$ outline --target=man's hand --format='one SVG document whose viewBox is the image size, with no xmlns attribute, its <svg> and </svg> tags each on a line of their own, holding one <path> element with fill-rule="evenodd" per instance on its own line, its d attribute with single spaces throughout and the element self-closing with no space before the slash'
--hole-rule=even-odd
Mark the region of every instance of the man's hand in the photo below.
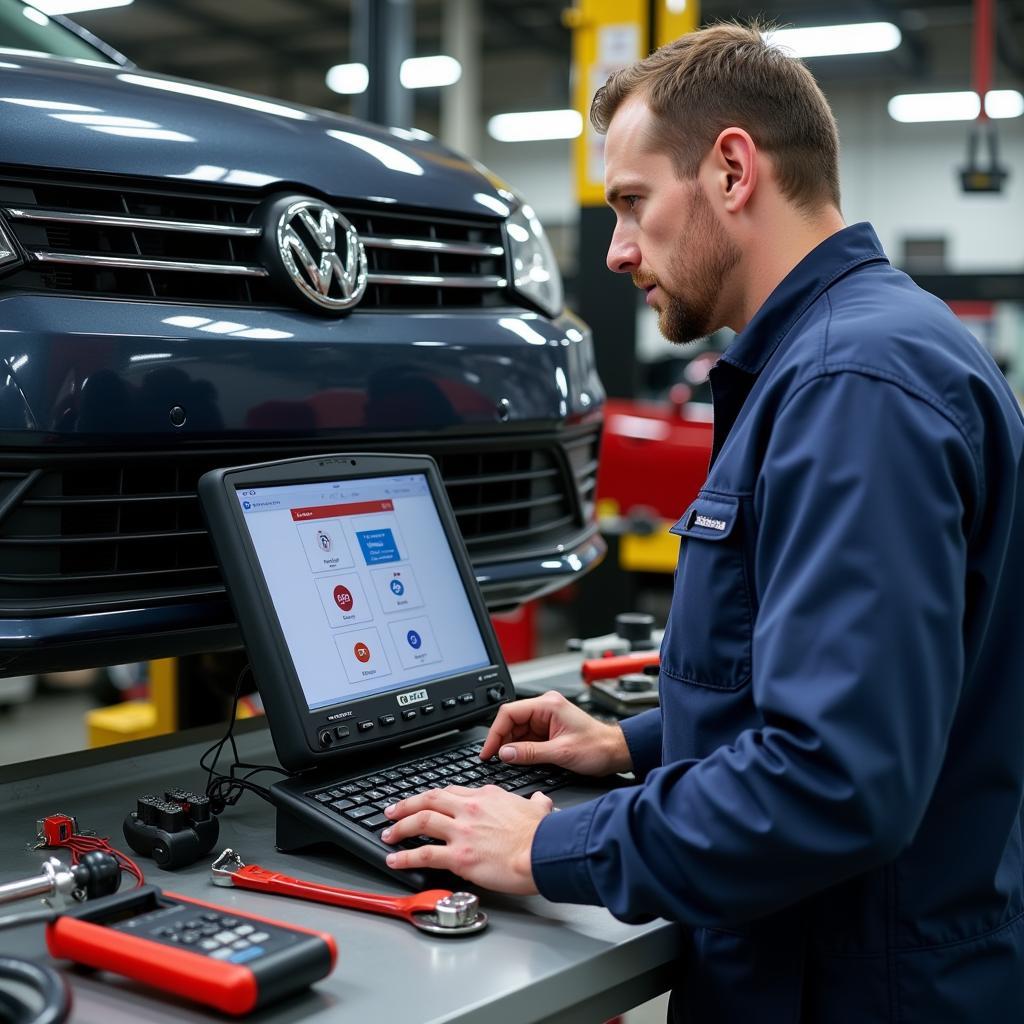
<svg viewBox="0 0 1024 1024">
<path fill-rule="evenodd" d="M 622 730 L 618 726 L 600 723 L 556 691 L 550 691 L 539 697 L 501 705 L 479 756 L 484 762 L 497 753 L 501 760 L 516 765 L 545 764 L 559 765 L 582 775 L 598 776 L 631 770 L 632 761 Z"/>
<path fill-rule="evenodd" d="M 380 835 L 386 843 L 395 844 L 416 835 L 427 835 L 443 840 L 446 845 L 427 845 L 416 849 L 399 851 L 386 856 L 389 867 L 400 869 L 424 868 L 450 871 L 474 883 L 496 891 L 524 895 L 538 892 L 532 877 L 531 850 L 534 835 L 539 823 L 552 809 L 551 799 L 538 792 L 528 799 L 507 792 L 496 786 L 488 785 L 477 789 L 455 786 L 428 791 L 386 808 L 384 813 L 396 822 Z"/>
</svg>

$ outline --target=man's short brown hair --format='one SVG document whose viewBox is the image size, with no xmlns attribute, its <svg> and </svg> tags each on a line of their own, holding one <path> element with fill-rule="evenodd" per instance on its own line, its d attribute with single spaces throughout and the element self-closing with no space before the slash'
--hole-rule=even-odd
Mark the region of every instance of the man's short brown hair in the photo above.
<svg viewBox="0 0 1024 1024">
<path fill-rule="evenodd" d="M 692 178 L 720 132 L 729 127 L 744 128 L 759 147 L 771 156 L 782 193 L 803 210 L 813 211 L 828 203 L 840 206 L 837 126 L 824 95 L 803 63 L 764 41 L 763 28 L 756 24 L 722 23 L 691 33 L 654 51 L 651 55 L 614 73 L 595 95 L 589 116 L 597 131 L 604 133 L 618 108 L 629 96 L 640 95 L 655 117 L 657 135 L 653 147 L 671 153 L 681 177 Z"/>
</svg>

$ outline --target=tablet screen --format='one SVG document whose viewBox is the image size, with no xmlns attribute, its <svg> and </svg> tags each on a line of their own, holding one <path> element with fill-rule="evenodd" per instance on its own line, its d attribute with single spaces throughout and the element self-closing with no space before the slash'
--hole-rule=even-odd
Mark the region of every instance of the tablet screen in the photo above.
<svg viewBox="0 0 1024 1024">
<path fill-rule="evenodd" d="M 424 474 L 238 488 L 237 496 L 310 712 L 365 696 L 401 690 L 488 666 L 491 662 Z"/>
</svg>

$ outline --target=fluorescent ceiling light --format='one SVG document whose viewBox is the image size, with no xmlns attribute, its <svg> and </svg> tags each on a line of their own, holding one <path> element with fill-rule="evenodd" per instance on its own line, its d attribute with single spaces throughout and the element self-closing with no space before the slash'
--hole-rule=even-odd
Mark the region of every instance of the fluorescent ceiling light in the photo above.
<svg viewBox="0 0 1024 1024">
<path fill-rule="evenodd" d="M 448 55 L 437 55 L 424 57 L 410 58 L 403 61 L 400 68 L 400 81 L 403 87 L 410 89 L 433 87 L 442 87 L 454 84 L 460 79 L 462 68 L 458 60 Z"/>
<path fill-rule="evenodd" d="M 62 15 L 127 6 L 134 0 L 29 0 L 32 6 L 49 15 Z"/>
<path fill-rule="evenodd" d="M 462 68 L 457 59 L 444 55 L 405 59 L 400 68 L 400 81 L 403 87 L 410 89 L 441 87 L 453 84 L 460 79 Z M 344 95 L 355 95 L 365 92 L 369 83 L 369 72 L 367 66 L 361 63 L 349 63 L 332 66 L 326 74 L 326 84 L 331 90 Z"/>
<path fill-rule="evenodd" d="M 898 26 L 885 22 L 864 23 L 774 30 L 766 33 L 764 37 L 768 44 L 785 50 L 799 58 L 891 51 L 900 45 L 902 36 Z"/>
<path fill-rule="evenodd" d="M 582 116 L 578 111 L 569 109 L 510 113 L 493 116 L 488 122 L 488 132 L 493 139 L 506 142 L 569 139 L 577 138 L 582 132 Z"/>
<path fill-rule="evenodd" d="M 345 95 L 355 95 L 365 92 L 369 83 L 369 75 L 367 65 L 360 63 L 350 63 L 331 66 L 326 75 L 326 83 L 329 89 L 337 93 Z"/>
<path fill-rule="evenodd" d="M 978 94 L 973 91 L 914 94 L 903 94 L 895 96 L 888 102 L 888 112 L 895 121 L 910 123 L 975 120 L 980 112 L 980 102 Z M 1021 117 L 1024 112 L 1024 96 L 1016 90 L 993 90 L 986 94 L 986 114 L 994 119 Z"/>
<path fill-rule="evenodd" d="M 985 107 L 988 117 L 994 119 L 1015 118 L 1024 115 L 1024 95 L 1015 90 L 993 90 L 986 93 L 985 102 Z"/>
</svg>

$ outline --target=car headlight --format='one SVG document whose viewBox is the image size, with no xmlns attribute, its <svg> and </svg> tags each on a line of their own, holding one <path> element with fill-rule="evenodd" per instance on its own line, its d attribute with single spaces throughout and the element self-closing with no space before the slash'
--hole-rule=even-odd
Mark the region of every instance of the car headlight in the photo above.
<svg viewBox="0 0 1024 1024">
<path fill-rule="evenodd" d="M 557 316 L 562 312 L 564 301 L 562 279 L 553 251 L 542 226 L 533 209 L 527 203 L 521 203 L 505 221 L 511 261 L 513 290 L 551 317 Z"/>
</svg>

